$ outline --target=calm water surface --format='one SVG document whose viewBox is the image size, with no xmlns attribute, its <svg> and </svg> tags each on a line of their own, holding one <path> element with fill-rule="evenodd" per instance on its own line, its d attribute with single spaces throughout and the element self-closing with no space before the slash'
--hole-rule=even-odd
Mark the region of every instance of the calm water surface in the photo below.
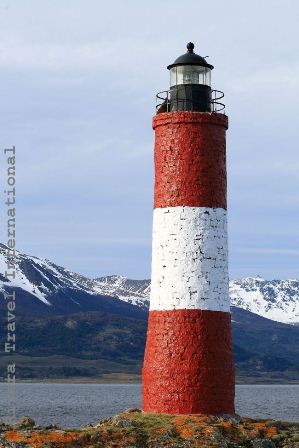
<svg viewBox="0 0 299 448">
<path fill-rule="evenodd" d="M 97 422 L 102 419 L 120 412 L 130 407 L 141 407 L 141 385 L 115 384 L 48 384 L 32 383 L 30 384 L 16 384 L 16 413 L 18 419 L 25 415 L 31 417 L 40 425 L 56 424 L 62 427 L 75 427 Z M 241 415 L 257 418 L 271 418 L 289 421 L 299 421 L 299 385 L 239 385 L 236 389 L 236 412 Z M 6 383 L 0 383 L 0 420 L 5 420 L 7 413 L 7 387 Z"/>
</svg>

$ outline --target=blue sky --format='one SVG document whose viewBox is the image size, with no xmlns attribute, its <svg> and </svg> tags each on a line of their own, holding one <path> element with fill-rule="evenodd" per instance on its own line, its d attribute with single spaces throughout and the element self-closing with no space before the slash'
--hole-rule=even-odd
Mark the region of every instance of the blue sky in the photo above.
<svg viewBox="0 0 299 448">
<path fill-rule="evenodd" d="M 167 88 L 169 83 L 167 65 L 183 52 L 188 41 L 193 41 L 199 54 L 206 56 L 215 67 L 212 74 L 213 87 L 224 91 L 230 125 L 227 135 L 230 269 L 231 278 L 260 274 L 267 278 L 298 277 L 299 253 L 299 159 L 298 152 L 299 70 L 299 5 L 296 0 L 234 1 L 153 1 L 43 0 L 0 0 L 0 111 L 1 147 L 17 145 L 17 182 L 18 188 L 17 243 L 19 250 L 50 259 L 75 271 L 91 276 L 122 274 L 135 278 L 150 277 L 150 265 L 153 183 L 153 135 L 151 120 L 154 113 L 156 92 Z M 0 170 L 3 184 L 4 158 L 0 157 Z M 4 223 L 4 207 L 1 207 L 1 222 Z M 5 234 L 2 226 L 0 236 L 5 241 Z"/>
</svg>

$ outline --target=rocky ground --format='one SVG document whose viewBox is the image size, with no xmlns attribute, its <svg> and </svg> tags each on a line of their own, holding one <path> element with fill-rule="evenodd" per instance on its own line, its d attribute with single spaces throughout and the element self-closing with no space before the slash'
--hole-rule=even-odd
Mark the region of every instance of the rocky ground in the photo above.
<svg viewBox="0 0 299 448">
<path fill-rule="evenodd" d="M 101 421 L 95 425 L 90 425 L 81 429 L 60 429 L 56 427 L 39 427 L 29 418 L 24 418 L 14 426 L 0 424 L 0 448 L 21 447 L 40 448 L 71 447 L 102 448 L 106 447 L 125 448 L 158 448 L 162 447 L 185 448 L 193 447 L 208 448 L 236 448 L 240 447 L 253 448 L 299 448 L 299 424 L 270 420 L 258 420 L 246 418 L 224 416 L 220 417 L 200 415 L 175 415 L 145 414 L 137 409 L 132 409 L 108 419 Z"/>
</svg>

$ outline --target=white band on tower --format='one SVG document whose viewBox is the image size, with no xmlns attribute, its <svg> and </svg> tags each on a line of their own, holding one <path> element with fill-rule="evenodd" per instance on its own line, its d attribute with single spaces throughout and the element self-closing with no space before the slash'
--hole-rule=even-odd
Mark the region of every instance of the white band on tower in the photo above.
<svg viewBox="0 0 299 448">
<path fill-rule="evenodd" d="M 221 208 L 178 206 L 176 207 L 157 208 L 154 210 L 153 227 L 152 265 L 152 276 L 150 306 L 150 310 L 192 309 L 230 312 L 229 294 L 227 236 L 227 211 Z"/>
</svg>

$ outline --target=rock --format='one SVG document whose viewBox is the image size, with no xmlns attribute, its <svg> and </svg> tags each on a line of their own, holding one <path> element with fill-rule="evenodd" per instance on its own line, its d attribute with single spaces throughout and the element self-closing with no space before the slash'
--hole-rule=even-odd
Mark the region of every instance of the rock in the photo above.
<svg viewBox="0 0 299 448">
<path fill-rule="evenodd" d="M 284 422 L 280 421 L 276 421 L 272 420 L 271 423 L 271 425 L 276 427 L 276 428 L 280 430 L 284 429 L 286 425 L 285 424 Z"/>
<path fill-rule="evenodd" d="M 55 424 L 52 424 L 48 425 L 42 428 L 43 429 L 48 430 L 52 430 L 50 429 L 56 430 L 61 429 Z"/>
<path fill-rule="evenodd" d="M 243 418 L 237 414 L 231 415 L 227 414 L 229 415 L 224 414 L 219 417 L 225 421 L 226 421 L 230 422 L 234 424 L 238 424 L 241 420 Z"/>
<path fill-rule="evenodd" d="M 7 430 L 11 428 L 10 425 L 7 424 L 3 422 L 0 422 L 0 432 L 6 431 Z"/>
<path fill-rule="evenodd" d="M 35 427 L 35 422 L 32 418 L 25 416 L 23 417 L 22 417 L 20 421 L 14 424 L 14 428 L 19 429 L 31 429 Z"/>
<path fill-rule="evenodd" d="M 251 443 L 253 448 L 276 448 L 276 447 L 272 440 L 266 439 L 255 439 L 251 441 Z"/>
<path fill-rule="evenodd" d="M 173 444 L 173 448 L 191 448 L 195 445 L 190 444 L 190 442 L 179 442 L 180 443 L 176 443 L 174 446 Z"/>
<path fill-rule="evenodd" d="M 131 426 L 131 422 L 129 420 L 123 419 L 118 419 L 112 423 L 114 423 L 114 426 L 122 428 L 124 427 Z"/>
<path fill-rule="evenodd" d="M 130 408 L 126 410 L 125 413 L 141 413 L 142 411 L 138 408 Z"/>
</svg>

